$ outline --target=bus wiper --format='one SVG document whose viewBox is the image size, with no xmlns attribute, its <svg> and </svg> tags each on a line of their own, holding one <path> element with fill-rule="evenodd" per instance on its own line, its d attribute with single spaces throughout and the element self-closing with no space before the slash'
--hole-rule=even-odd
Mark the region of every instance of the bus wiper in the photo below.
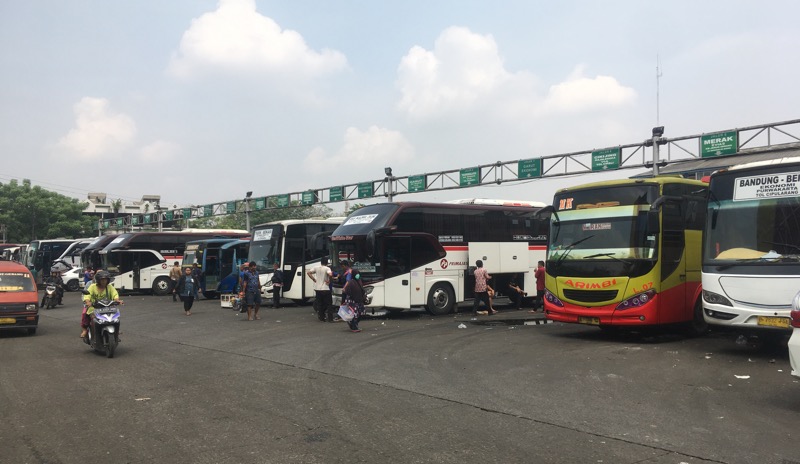
<svg viewBox="0 0 800 464">
<path fill-rule="evenodd" d="M 633 264 L 633 261 L 630 259 L 623 259 L 613 256 L 617 253 L 599 253 L 597 254 L 591 255 L 583 257 L 583 259 L 591 259 L 601 257 L 606 257 L 610 258 L 615 261 L 621 262 L 627 265 Z"/>
<path fill-rule="evenodd" d="M 792 244 L 775 242 L 767 241 L 763 241 L 761 242 L 766 243 L 772 245 L 781 246 L 796 249 L 794 250 L 800 251 L 800 246 Z"/>
<path fill-rule="evenodd" d="M 572 243 L 572 244 L 565 246 L 562 253 L 559 257 L 557 262 L 556 260 L 556 265 L 560 265 L 563 261 L 569 254 L 574 247 L 583 242 L 593 237 L 594 237 L 594 233 Z"/>
<path fill-rule="evenodd" d="M 732 267 L 740 264 L 757 262 L 762 261 L 772 261 L 782 259 L 787 256 L 780 255 L 776 256 L 769 256 L 754 258 L 746 258 L 738 259 L 734 262 L 729 263 L 717 266 L 717 270 L 720 271 L 728 269 Z M 789 256 L 795 256 L 794 254 Z"/>
</svg>

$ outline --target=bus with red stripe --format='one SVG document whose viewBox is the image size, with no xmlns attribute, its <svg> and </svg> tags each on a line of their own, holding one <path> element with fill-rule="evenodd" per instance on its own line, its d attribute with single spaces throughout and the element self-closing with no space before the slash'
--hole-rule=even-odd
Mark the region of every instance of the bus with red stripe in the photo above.
<svg viewBox="0 0 800 464">
<path fill-rule="evenodd" d="M 508 286 L 512 281 L 528 293 L 536 295 L 534 272 L 538 261 L 544 259 L 549 221 L 546 215 L 536 216 L 545 203 L 478 199 L 439 203 L 402 202 L 370 205 L 354 211 L 331 235 L 331 259 L 334 270 L 340 270 L 339 263 L 343 260 L 350 262 L 354 273 L 360 274 L 368 297 L 366 307 L 394 311 L 423 307 L 433 315 L 453 313 L 457 304 L 473 298 L 475 262 L 480 259 L 493 278 L 489 283 L 500 296 L 514 297 Z M 334 285 L 334 296 L 340 294 L 342 282 Z"/>
<path fill-rule="evenodd" d="M 197 240 L 216 238 L 242 238 L 249 237 L 249 232 L 245 230 L 221 229 L 187 229 L 182 231 L 166 232 L 137 232 L 118 234 L 99 253 L 102 268 L 107 270 L 114 278 L 113 284 L 118 291 L 144 291 L 166 296 L 171 290 L 171 283 L 169 277 L 169 269 L 175 261 L 182 262 L 187 242 Z"/>
<path fill-rule="evenodd" d="M 702 312 L 701 289 L 701 251 L 708 185 L 701 181 L 665 176 L 661 177 L 607 181 L 562 189 L 555 194 L 553 205 L 545 209 L 551 212 L 550 239 L 547 250 L 544 309 L 547 318 L 554 321 L 594 325 L 602 328 L 612 326 L 636 327 L 683 323 L 696 335 L 707 329 Z"/>
</svg>

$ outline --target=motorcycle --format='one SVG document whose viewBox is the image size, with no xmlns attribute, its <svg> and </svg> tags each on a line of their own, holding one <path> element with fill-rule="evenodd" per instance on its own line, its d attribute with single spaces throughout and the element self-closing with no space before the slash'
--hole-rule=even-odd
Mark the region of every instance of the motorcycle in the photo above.
<svg viewBox="0 0 800 464">
<path fill-rule="evenodd" d="M 52 283 L 47 283 L 45 290 L 45 294 L 42 301 L 41 307 L 46 309 L 50 309 L 55 307 L 57 303 L 58 297 L 57 293 L 58 289 L 56 285 Z"/>
<path fill-rule="evenodd" d="M 113 358 L 115 350 L 119 342 L 120 316 L 119 303 L 113 300 L 101 299 L 94 304 L 94 311 L 91 315 L 88 331 L 88 336 L 83 339 L 86 344 L 99 353 L 105 352 L 107 358 Z"/>
</svg>

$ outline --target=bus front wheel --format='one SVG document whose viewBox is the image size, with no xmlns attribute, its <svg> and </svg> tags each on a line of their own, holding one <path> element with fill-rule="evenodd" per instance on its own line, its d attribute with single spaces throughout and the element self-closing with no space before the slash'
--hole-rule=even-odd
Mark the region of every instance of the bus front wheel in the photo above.
<svg viewBox="0 0 800 464">
<path fill-rule="evenodd" d="M 690 336 L 701 336 L 708 332 L 709 328 L 708 324 L 705 320 L 703 316 L 703 310 L 702 303 L 699 298 L 695 305 L 693 312 L 693 319 L 687 325 L 687 331 Z"/>
<path fill-rule="evenodd" d="M 455 305 L 455 298 L 453 290 L 448 284 L 438 283 L 431 288 L 428 298 L 427 307 L 428 311 L 433 315 L 445 315 L 451 313 Z"/>
<path fill-rule="evenodd" d="M 154 294 L 159 296 L 163 296 L 169 294 L 171 287 L 171 283 L 169 278 L 165 277 L 159 277 L 154 281 L 152 289 Z"/>
</svg>

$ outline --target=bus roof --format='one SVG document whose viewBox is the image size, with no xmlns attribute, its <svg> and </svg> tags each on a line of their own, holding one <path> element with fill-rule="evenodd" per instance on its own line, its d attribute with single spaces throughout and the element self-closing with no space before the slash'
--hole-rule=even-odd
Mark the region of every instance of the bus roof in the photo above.
<svg viewBox="0 0 800 464">
<path fill-rule="evenodd" d="M 656 184 L 679 183 L 702 186 L 706 186 L 707 183 L 697 180 L 684 178 L 679 176 L 669 175 L 664 176 L 650 177 L 645 178 L 623 179 L 610 180 L 583 184 L 571 187 L 568 187 L 557 190 L 556 194 L 570 191 L 597 188 L 601 188 L 626 185 L 643 184 Z"/>
<path fill-rule="evenodd" d="M 731 171 L 762 167 L 786 164 L 800 164 L 800 157 L 796 156 L 794 157 L 786 157 L 768 160 L 756 161 L 748 163 L 741 164 L 733 166 L 725 170 L 721 170 L 714 173 L 715 174 L 727 171 Z"/>
<path fill-rule="evenodd" d="M 347 218 L 343 217 L 330 217 L 328 218 L 320 218 L 298 219 L 293 219 L 274 221 L 257 225 L 253 227 L 253 229 L 277 225 L 287 225 L 308 223 L 337 224 L 341 224 Z"/>
</svg>

